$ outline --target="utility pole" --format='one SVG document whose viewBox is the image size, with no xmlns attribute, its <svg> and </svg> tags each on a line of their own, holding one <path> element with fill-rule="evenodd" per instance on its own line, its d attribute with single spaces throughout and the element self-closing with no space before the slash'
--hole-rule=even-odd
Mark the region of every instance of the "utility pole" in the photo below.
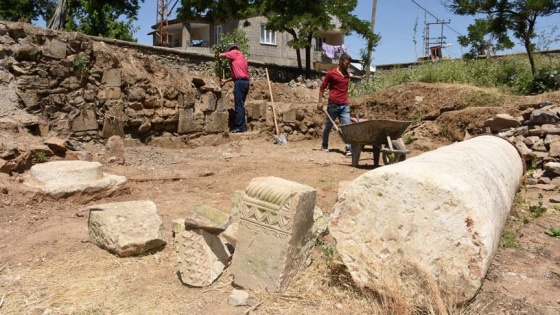
<svg viewBox="0 0 560 315">
<path fill-rule="evenodd" d="M 169 0 L 157 0 L 156 25 L 156 30 L 157 40 L 156 45 L 160 46 L 169 47 L 168 27 L 169 23 L 168 19 L 171 12 L 174 8 L 178 2 L 178 0 L 176 0 L 170 10 L 169 7 Z"/>
<path fill-rule="evenodd" d="M 371 27 L 371 32 L 374 33 L 374 29 L 376 16 L 377 4 L 377 0 L 373 0 L 373 4 L 372 9 L 370 25 Z M 370 76 L 372 59 L 372 47 L 370 47 L 370 43 L 368 43 L 368 59 L 367 57 L 368 64 L 364 66 L 366 66 L 366 72 L 365 76 L 368 77 Z"/>
<path fill-rule="evenodd" d="M 450 24 L 450 20 L 446 21 L 442 21 L 438 20 L 436 22 L 430 23 L 425 23 L 425 40 L 424 57 L 432 56 L 431 55 L 431 45 L 435 44 L 439 44 L 439 49 L 443 48 L 444 44 L 444 40 L 445 38 L 443 35 L 443 30 L 444 24 Z M 437 24 L 441 25 L 441 32 L 439 37 L 434 38 L 430 38 L 430 30 L 429 32 L 430 25 L 439 25 Z"/>
</svg>

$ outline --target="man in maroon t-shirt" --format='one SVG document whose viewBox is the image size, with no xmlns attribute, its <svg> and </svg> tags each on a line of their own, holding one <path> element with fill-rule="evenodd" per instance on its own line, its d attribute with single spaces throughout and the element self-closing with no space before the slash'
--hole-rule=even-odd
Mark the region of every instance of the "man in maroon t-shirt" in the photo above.
<svg viewBox="0 0 560 315">
<path fill-rule="evenodd" d="M 350 64 L 351 57 L 346 54 L 342 54 L 339 59 L 339 65 L 327 73 L 320 87 L 317 109 L 323 112 L 323 95 L 326 88 L 328 87 L 329 91 L 327 110 L 328 115 L 334 120 L 338 117 L 341 124 L 344 125 L 350 123 L 350 110 L 348 104 L 348 86 L 350 79 L 348 68 Z M 328 148 L 329 134 L 333 126 L 331 120 L 327 118 L 323 133 L 322 142 L 322 150 L 328 152 Z M 350 144 L 345 144 L 346 156 L 351 156 Z"/>
<path fill-rule="evenodd" d="M 249 89 L 249 83 L 248 62 L 247 60 L 236 44 L 231 44 L 226 48 L 226 52 L 219 54 L 219 58 L 227 58 L 230 60 L 231 70 L 231 78 L 221 80 L 221 86 L 230 81 L 234 81 L 234 90 L 233 88 L 235 107 L 235 127 L 229 131 L 235 133 L 246 132 L 245 111 L 244 105 Z"/>
</svg>

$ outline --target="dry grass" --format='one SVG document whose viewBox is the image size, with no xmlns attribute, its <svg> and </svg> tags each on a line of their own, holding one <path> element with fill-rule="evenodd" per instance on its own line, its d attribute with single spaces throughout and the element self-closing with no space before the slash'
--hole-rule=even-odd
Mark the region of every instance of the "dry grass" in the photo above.
<svg viewBox="0 0 560 315">
<path fill-rule="evenodd" d="M 436 284 L 429 275 L 415 264 L 409 264 L 408 277 L 414 276 L 416 281 L 406 284 L 408 290 L 416 288 L 416 292 L 403 292 L 403 288 L 396 279 L 384 279 L 384 283 L 378 291 L 373 288 L 358 288 L 344 265 L 334 257 L 327 255 L 318 248 L 314 253 L 314 261 L 306 271 L 297 278 L 283 294 L 271 294 L 266 292 L 254 293 L 259 303 L 246 314 L 352 314 L 360 315 L 383 314 L 394 314 L 405 315 L 422 314 L 431 315 L 448 314 L 463 315 L 480 313 L 467 307 L 456 307 L 453 298 L 447 295 L 441 285 Z"/>
</svg>

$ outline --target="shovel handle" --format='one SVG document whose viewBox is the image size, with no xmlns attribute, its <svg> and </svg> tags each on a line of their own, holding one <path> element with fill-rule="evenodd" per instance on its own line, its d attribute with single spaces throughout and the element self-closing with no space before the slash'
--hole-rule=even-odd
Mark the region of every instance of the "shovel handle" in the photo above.
<svg viewBox="0 0 560 315">
<path fill-rule="evenodd" d="M 337 131 L 338 133 L 339 129 L 334 121 L 330 116 L 325 108 L 323 106 L 323 111 L 326 115 L 333 125 L 336 131 Z"/>
</svg>

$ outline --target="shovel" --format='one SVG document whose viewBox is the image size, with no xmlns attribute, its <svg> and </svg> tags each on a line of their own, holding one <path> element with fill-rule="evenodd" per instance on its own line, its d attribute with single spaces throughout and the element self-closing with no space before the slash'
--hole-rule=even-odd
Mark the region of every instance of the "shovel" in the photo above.
<svg viewBox="0 0 560 315">
<path fill-rule="evenodd" d="M 275 130 L 276 134 L 274 136 L 274 140 L 279 144 L 283 145 L 287 144 L 286 134 L 279 134 L 279 131 L 276 116 L 276 112 L 274 103 L 272 90 L 271 85 L 269 78 L 268 70 L 269 69 L 265 68 L 267 79 L 270 94 L 272 106 L 274 123 L 275 125 Z"/>
<path fill-rule="evenodd" d="M 333 125 L 335 129 L 336 130 L 343 141 L 344 142 L 346 142 L 344 138 L 344 136 L 342 132 L 338 127 L 325 108 L 326 107 L 323 107 L 323 111 L 326 115 Z"/>
</svg>

